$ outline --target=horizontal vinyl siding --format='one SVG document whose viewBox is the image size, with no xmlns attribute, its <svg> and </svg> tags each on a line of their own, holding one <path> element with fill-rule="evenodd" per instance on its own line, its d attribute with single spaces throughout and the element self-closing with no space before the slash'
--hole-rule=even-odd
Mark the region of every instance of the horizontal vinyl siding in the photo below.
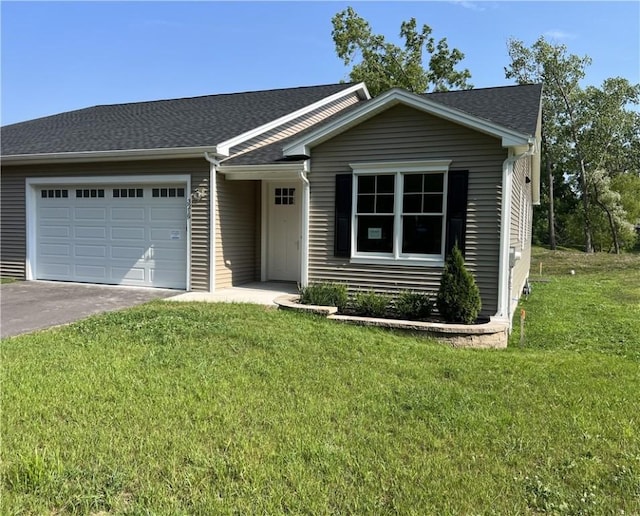
<svg viewBox="0 0 640 516">
<path fill-rule="evenodd" d="M 260 181 L 238 181 L 226 180 L 222 174 L 217 175 L 216 230 L 216 271 L 215 288 L 219 289 L 259 280 L 259 274 L 256 269 L 259 262 L 259 247 L 258 243 L 260 226 L 259 217 Z"/>
<path fill-rule="evenodd" d="M 531 253 L 531 212 L 532 208 L 531 191 L 531 183 L 527 184 L 526 177 L 531 175 L 531 159 L 527 157 L 517 161 L 514 165 L 513 180 L 513 188 L 511 216 L 510 246 L 521 252 L 521 258 L 516 263 L 512 270 L 511 291 L 511 305 L 512 311 L 516 309 L 516 305 L 529 274 Z"/>
<path fill-rule="evenodd" d="M 291 136 L 301 131 L 318 123 L 332 115 L 358 102 L 359 98 L 357 93 L 353 93 L 345 97 L 336 100 L 313 111 L 275 128 L 235 147 L 231 148 L 231 155 L 236 155 L 244 153 L 278 141 Z"/>
<path fill-rule="evenodd" d="M 203 159 L 186 159 L 74 164 L 8 166 L 2 167 L 1 174 L 2 203 L 1 208 L 1 252 L 2 274 L 24 278 L 26 256 L 25 179 L 40 177 L 108 176 L 155 175 L 191 175 L 192 191 L 199 187 L 208 189 L 209 164 Z M 208 290 L 209 280 L 208 268 L 209 262 L 209 240 L 208 233 L 209 215 L 208 202 L 204 199 L 193 205 L 192 218 L 191 290 Z"/>
<path fill-rule="evenodd" d="M 499 140 L 434 117 L 405 106 L 396 106 L 312 149 L 310 180 L 311 195 L 310 210 L 309 282 L 332 281 L 346 282 L 354 289 L 370 288 L 389 292 L 407 289 L 434 291 L 438 288 L 442 271 L 441 267 L 391 266 L 350 264 L 348 259 L 335 258 L 333 254 L 334 238 L 334 218 L 335 174 L 352 172 L 349 163 L 360 161 L 435 160 L 452 160 L 449 170 L 469 170 L 469 180 L 466 241 L 466 262 L 480 289 L 483 303 L 482 315 L 493 315 L 497 310 L 498 264 L 502 164 L 507 155 Z"/>
<path fill-rule="evenodd" d="M 26 224 L 25 209 L 25 186 L 24 175 L 4 167 L 1 172 L 0 181 L 0 276 L 25 279 L 26 238 L 25 231 Z"/>
</svg>

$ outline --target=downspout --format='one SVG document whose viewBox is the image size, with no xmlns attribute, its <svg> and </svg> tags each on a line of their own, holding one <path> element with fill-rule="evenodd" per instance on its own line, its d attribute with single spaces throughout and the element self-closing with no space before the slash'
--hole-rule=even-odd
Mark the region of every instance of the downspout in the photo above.
<svg viewBox="0 0 640 516">
<path fill-rule="evenodd" d="M 513 156 L 508 157 L 503 163 L 502 178 L 501 222 L 500 235 L 499 275 L 498 298 L 498 310 L 493 319 L 507 322 L 511 329 L 511 296 L 512 268 L 515 264 L 511 264 L 510 248 L 511 202 L 513 183 L 513 167 L 516 162 L 525 157 L 532 156 L 535 152 L 535 147 L 533 143 L 529 143 L 529 147 L 526 152 Z"/>
<path fill-rule="evenodd" d="M 299 172 L 299 177 L 303 184 L 302 207 L 301 261 L 301 286 L 306 287 L 308 284 L 308 267 L 309 245 L 309 215 L 310 193 L 310 184 L 304 169 Z"/>
<path fill-rule="evenodd" d="M 204 152 L 204 158 L 210 163 L 209 192 L 209 237 L 210 241 L 209 250 L 209 291 L 214 293 L 216 282 L 216 220 L 215 203 L 217 188 L 217 170 L 220 162 L 208 152 Z"/>
</svg>

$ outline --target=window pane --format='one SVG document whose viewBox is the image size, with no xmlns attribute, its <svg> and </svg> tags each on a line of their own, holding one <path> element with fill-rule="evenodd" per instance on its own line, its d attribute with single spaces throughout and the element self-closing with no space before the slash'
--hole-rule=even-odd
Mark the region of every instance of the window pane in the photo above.
<svg viewBox="0 0 640 516">
<path fill-rule="evenodd" d="M 375 193 L 375 176 L 358 176 L 358 193 Z"/>
<path fill-rule="evenodd" d="M 377 195 L 376 206 L 376 213 L 393 213 L 394 207 L 394 195 L 385 194 L 383 195 Z"/>
<path fill-rule="evenodd" d="M 422 199 L 422 194 L 405 194 L 403 197 L 403 213 L 422 213 L 422 207 L 421 203 Z"/>
<path fill-rule="evenodd" d="M 424 192 L 443 192 L 443 182 L 444 174 L 424 174 Z"/>
<path fill-rule="evenodd" d="M 395 175 L 381 175 L 377 177 L 377 193 L 393 193 L 394 189 Z"/>
<path fill-rule="evenodd" d="M 422 186 L 423 174 L 405 174 L 404 177 L 404 192 L 409 193 L 422 193 Z"/>
<path fill-rule="evenodd" d="M 184 197 L 185 193 L 185 192 L 184 188 L 178 188 L 177 191 L 177 196 L 180 197 Z M 156 190 L 157 189 L 154 189 L 154 193 Z"/>
<path fill-rule="evenodd" d="M 441 254 L 442 240 L 442 216 L 403 216 L 403 226 L 402 253 L 421 254 Z"/>
<path fill-rule="evenodd" d="M 152 197 L 156 198 L 159 197 L 159 189 L 157 188 L 153 188 L 152 191 Z"/>
<path fill-rule="evenodd" d="M 442 202 L 443 198 L 442 194 L 424 194 L 424 213 L 438 213 L 442 212 Z"/>
<path fill-rule="evenodd" d="M 104 189 L 99 189 L 98 192 L 98 197 L 100 198 L 104 198 Z"/>
<path fill-rule="evenodd" d="M 393 216 L 359 216 L 357 220 L 358 229 L 357 232 L 357 252 L 372 252 L 391 253 L 393 250 Z"/>
<path fill-rule="evenodd" d="M 143 189 L 136 189 L 136 196 L 139 197 L 143 197 Z"/>
<path fill-rule="evenodd" d="M 375 195 L 358 195 L 357 213 L 374 213 L 375 199 Z"/>
</svg>

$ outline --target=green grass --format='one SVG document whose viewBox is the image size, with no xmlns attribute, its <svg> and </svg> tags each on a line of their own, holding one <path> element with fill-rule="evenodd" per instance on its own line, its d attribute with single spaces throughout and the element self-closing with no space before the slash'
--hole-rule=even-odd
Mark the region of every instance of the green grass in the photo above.
<svg viewBox="0 0 640 516">
<path fill-rule="evenodd" d="M 2 284 L 6 284 L 13 283 L 18 280 L 14 279 L 16 278 L 4 277 L 0 277 L 0 285 Z"/>
<path fill-rule="evenodd" d="M 456 350 L 424 340 L 374 328 L 343 326 L 318 317 L 245 305 L 216 305 L 155 302 L 129 310 L 95 317 L 67 327 L 1 341 L 2 514 L 298 514 L 622 514 L 640 514 L 640 383 L 638 269 L 612 267 L 610 272 L 548 275 L 550 283 L 536 283 L 534 293 L 523 305 L 527 310 L 525 347 L 519 348 L 517 331 L 507 351 Z"/>
</svg>

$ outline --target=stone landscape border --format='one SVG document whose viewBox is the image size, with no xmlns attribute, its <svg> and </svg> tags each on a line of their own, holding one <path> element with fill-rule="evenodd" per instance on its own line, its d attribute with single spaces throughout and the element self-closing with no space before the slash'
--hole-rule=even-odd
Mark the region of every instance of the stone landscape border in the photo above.
<svg viewBox="0 0 640 516">
<path fill-rule="evenodd" d="M 322 315 L 334 321 L 361 326 L 373 326 L 419 333 L 438 340 L 457 348 L 502 349 L 507 348 L 509 333 L 508 324 L 491 321 L 484 324 L 467 325 L 390 319 L 340 315 L 337 307 L 310 305 L 299 304 L 299 296 L 293 295 L 278 296 L 274 301 L 280 309 L 292 310 Z"/>
</svg>

